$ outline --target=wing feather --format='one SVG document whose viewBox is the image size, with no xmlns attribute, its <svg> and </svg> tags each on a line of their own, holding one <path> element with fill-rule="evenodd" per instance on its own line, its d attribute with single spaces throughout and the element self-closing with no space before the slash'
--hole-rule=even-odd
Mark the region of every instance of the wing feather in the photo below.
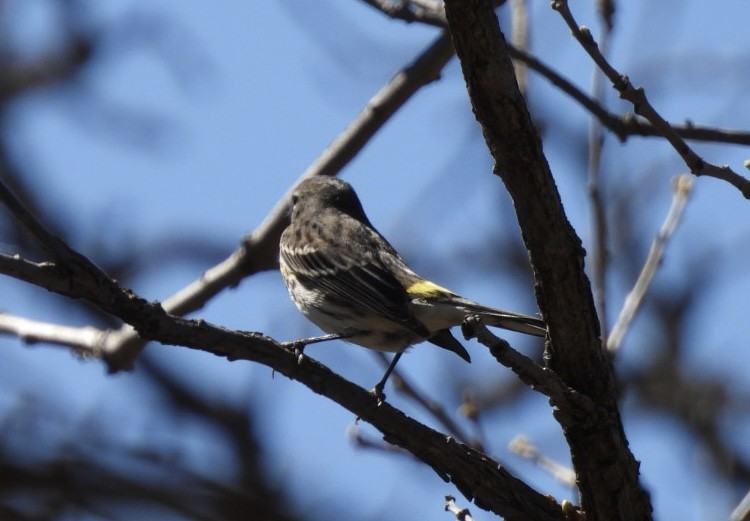
<svg viewBox="0 0 750 521">
<path fill-rule="evenodd" d="M 379 242 L 377 232 L 360 227 L 348 228 L 344 226 L 340 229 L 355 229 L 359 232 L 355 234 L 340 234 L 326 241 L 314 236 L 303 246 L 296 248 L 282 247 L 280 253 L 285 263 L 295 272 L 300 283 L 309 285 L 314 278 L 316 283 L 326 289 L 331 298 L 343 300 L 355 310 L 365 313 L 373 313 L 403 326 L 422 336 L 429 336 L 429 330 L 412 316 L 407 305 L 409 299 L 404 287 L 393 274 L 391 268 L 378 253 L 382 246 L 374 244 Z M 395 260 L 411 273 L 393 248 L 386 241 L 391 261 Z M 357 244 L 345 246 L 344 242 L 353 242 Z M 340 219 L 351 219 L 348 215 Z"/>
</svg>

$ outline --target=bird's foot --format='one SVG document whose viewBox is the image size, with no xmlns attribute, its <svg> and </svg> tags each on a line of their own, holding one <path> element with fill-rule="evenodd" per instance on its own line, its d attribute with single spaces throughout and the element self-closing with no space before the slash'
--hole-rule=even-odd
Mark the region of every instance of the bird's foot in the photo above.
<svg viewBox="0 0 750 521">
<path fill-rule="evenodd" d="M 370 392 L 377 400 L 377 407 L 381 406 L 385 402 L 386 396 L 383 390 L 385 381 L 380 381 Z"/>
<path fill-rule="evenodd" d="M 304 354 L 304 350 L 307 345 L 306 339 L 301 339 L 282 343 L 281 344 L 283 347 L 292 351 L 297 359 L 297 363 L 301 365 L 303 358 Z"/>
</svg>

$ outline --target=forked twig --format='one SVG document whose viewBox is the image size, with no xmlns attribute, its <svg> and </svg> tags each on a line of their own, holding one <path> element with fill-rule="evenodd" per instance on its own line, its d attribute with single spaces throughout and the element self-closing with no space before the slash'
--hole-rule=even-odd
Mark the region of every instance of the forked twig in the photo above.
<svg viewBox="0 0 750 521">
<path fill-rule="evenodd" d="M 682 158 L 692 174 L 696 176 L 708 176 L 723 180 L 736 187 L 746 199 L 750 199 L 750 181 L 735 172 L 727 166 L 719 166 L 708 162 L 694 152 L 684 140 L 676 131 L 654 108 L 650 103 L 643 88 L 635 88 L 628 77 L 618 72 L 606 59 L 601 52 L 589 29 L 584 26 L 579 26 L 569 8 L 568 0 L 553 0 L 552 5 L 553 9 L 557 10 L 570 29 L 573 35 L 595 63 L 607 77 L 618 92 L 621 98 L 631 103 L 636 114 L 645 118 L 672 146 Z"/>
</svg>

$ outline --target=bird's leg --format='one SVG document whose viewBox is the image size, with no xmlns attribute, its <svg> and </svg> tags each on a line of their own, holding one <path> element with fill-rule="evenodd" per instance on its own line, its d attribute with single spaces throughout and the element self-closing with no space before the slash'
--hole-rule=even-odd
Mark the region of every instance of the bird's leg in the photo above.
<svg viewBox="0 0 750 521">
<path fill-rule="evenodd" d="M 291 348 L 294 352 L 298 359 L 298 363 L 301 363 L 304 349 L 308 345 L 327 341 L 346 338 L 346 335 L 338 334 L 328 334 L 320 336 L 301 339 L 282 343 L 283 347 Z"/>
<path fill-rule="evenodd" d="M 403 353 L 403 351 L 395 354 L 383 377 L 381 379 L 371 391 L 371 392 L 378 400 L 378 405 L 382 404 L 385 400 L 385 395 L 383 391 L 385 385 L 387 380 L 394 369 L 396 365 Z"/>
</svg>

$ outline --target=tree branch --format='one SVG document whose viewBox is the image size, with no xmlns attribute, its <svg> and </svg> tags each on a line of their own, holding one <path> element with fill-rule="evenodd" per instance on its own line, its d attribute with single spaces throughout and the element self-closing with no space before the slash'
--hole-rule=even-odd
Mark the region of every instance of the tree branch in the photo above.
<svg viewBox="0 0 750 521">
<path fill-rule="evenodd" d="M 625 142 L 630 136 L 653 137 L 663 137 L 663 133 L 648 121 L 636 117 L 632 114 L 618 115 L 607 110 L 595 99 L 591 97 L 548 65 L 530 53 L 511 44 L 507 44 L 508 52 L 513 59 L 523 63 L 561 90 L 597 118 L 601 124 L 615 134 L 621 142 Z M 750 145 L 750 132 L 740 130 L 715 128 L 687 122 L 683 124 L 670 123 L 671 128 L 682 138 L 697 141 L 714 142 L 741 145 Z M 395 8 L 392 3 L 381 0 L 362 0 L 390 17 L 408 22 L 419 22 L 434 26 L 447 27 L 443 10 L 428 10 L 428 14 L 412 10 L 406 15 L 404 5 Z"/>
<path fill-rule="evenodd" d="M 692 179 L 686 175 L 675 178 L 673 199 L 666 218 L 652 244 L 648 256 L 633 288 L 627 296 L 619 316 L 606 343 L 607 349 L 611 352 L 617 352 L 632 321 L 639 310 L 656 272 L 661 264 L 667 242 L 677 227 L 692 189 Z"/>
<path fill-rule="evenodd" d="M 0 271 L 7 272 L 9 267 L 22 278 L 54 292 L 74 298 L 85 298 L 93 304 L 131 324 L 145 339 L 202 350 L 231 360 L 247 360 L 263 364 L 341 405 L 382 432 L 385 441 L 406 449 L 432 468 L 444 480 L 452 483 L 468 498 L 473 498 L 477 505 L 512 520 L 538 519 L 552 521 L 563 521 L 561 507 L 552 500 L 534 490 L 483 454 L 419 423 L 386 403 L 378 404 L 378 399 L 364 389 L 353 384 L 306 356 L 301 358 L 292 350 L 259 333 L 235 332 L 218 327 L 201 320 L 188 320 L 166 314 L 159 305 L 149 303 L 125 289 L 119 288 L 121 295 L 112 296 L 109 286 L 99 293 L 91 291 L 90 280 L 80 274 L 70 275 L 68 270 L 47 264 L 36 264 L 7 256 L 0 256 Z"/>
<path fill-rule="evenodd" d="M 666 138 L 695 176 L 708 176 L 723 180 L 736 187 L 746 199 L 750 199 L 750 180 L 744 178 L 727 166 L 720 167 L 706 161 L 695 153 L 671 126 L 653 107 L 646 96 L 643 88 L 635 88 L 627 77 L 613 68 L 602 54 L 588 28 L 578 25 L 569 8 L 567 0 L 555 0 L 551 3 L 553 8 L 558 11 L 570 29 L 573 35 L 596 64 L 608 78 L 622 99 L 629 101 L 633 106 L 635 113 L 647 119 L 658 133 Z"/>
<path fill-rule="evenodd" d="M 32 320 L 6 313 L 0 312 L 0 333 L 5 333 L 17 337 L 22 341 L 28 344 L 43 343 L 58 345 L 73 349 L 78 355 L 87 358 L 98 355 L 100 342 L 105 332 L 95 327 L 71 327 Z"/>
<path fill-rule="evenodd" d="M 530 487 L 483 454 L 419 423 L 308 357 L 300 357 L 295 350 L 289 349 L 260 333 L 235 332 L 212 325 L 202 320 L 188 320 L 167 314 L 158 303 L 149 303 L 131 291 L 121 287 L 86 258 L 49 233 L 44 228 L 0 181 L 0 196 L 15 218 L 26 226 L 45 250 L 56 255 L 56 263 L 34 263 L 17 256 L 0 255 L 0 273 L 4 273 L 65 296 L 84 299 L 104 311 L 131 325 L 143 339 L 193 348 L 224 357 L 231 361 L 242 359 L 261 363 L 341 405 L 382 432 L 385 441 L 406 449 L 432 468 L 443 479 L 452 483 L 468 498 L 473 498 L 478 506 L 492 511 L 510 520 L 535 519 L 553 521 L 563 521 L 561 506 Z M 5 329 L 22 332 L 24 323 L 6 321 Z M 53 250 L 43 243 L 47 240 L 54 242 Z"/>
<path fill-rule="evenodd" d="M 649 496 L 638 481 L 638 464 L 629 450 L 617 406 L 614 378 L 608 357 L 602 348 L 597 318 L 589 282 L 584 273 L 584 253 L 579 239 L 567 220 L 537 134 L 514 78 L 511 60 L 490 0 L 446 0 L 445 9 L 455 48 L 460 61 L 473 109 L 495 163 L 494 172 L 500 176 L 512 198 L 524 241 L 528 249 L 535 275 L 537 299 L 549 330 L 546 356 L 550 367 L 566 385 L 594 402 L 600 412 L 592 418 L 556 414 L 570 447 L 583 508 L 589 521 L 610 520 L 646 520 L 652 518 Z"/>
<path fill-rule="evenodd" d="M 462 331 L 466 339 L 476 338 L 483 345 L 489 348 L 491 354 L 500 364 L 511 369 L 524 383 L 534 390 L 548 397 L 553 405 L 565 410 L 567 414 L 575 414 L 580 417 L 593 415 L 594 405 L 585 395 L 579 394 L 569 387 L 552 370 L 540 366 L 532 360 L 511 347 L 508 342 L 492 334 L 482 322 L 480 317 L 467 317 L 462 326 Z"/>
</svg>

